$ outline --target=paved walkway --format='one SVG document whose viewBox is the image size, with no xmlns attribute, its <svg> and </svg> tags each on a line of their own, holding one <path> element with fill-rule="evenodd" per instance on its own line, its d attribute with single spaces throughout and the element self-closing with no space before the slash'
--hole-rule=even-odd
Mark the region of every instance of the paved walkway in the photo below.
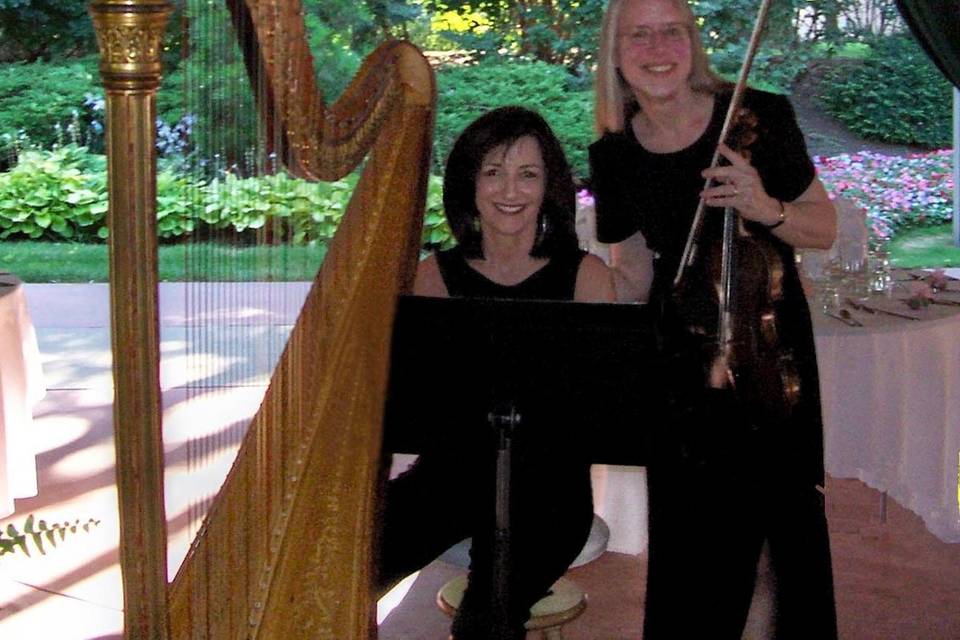
<svg viewBox="0 0 960 640">
<path fill-rule="evenodd" d="M 29 284 L 24 286 L 40 347 L 47 394 L 35 409 L 35 429 L 40 495 L 16 501 L 17 512 L 4 521 L 21 529 L 28 513 L 51 522 L 100 521 L 89 533 L 74 533 L 43 554 L 31 546 L 31 557 L 7 554 L 0 559 L 0 637 L 34 637 L 84 640 L 114 636 L 122 630 L 122 589 L 117 557 L 119 530 L 115 481 L 112 407 L 113 389 L 108 287 L 104 284 L 61 285 Z M 160 284 L 161 361 L 166 455 L 166 505 L 170 530 L 169 575 L 174 574 L 192 538 L 188 515 L 199 499 L 215 492 L 258 404 L 309 285 L 303 282 L 280 285 L 204 285 Z M 186 442 L 205 436 L 215 437 L 223 451 L 209 462 L 202 477 L 186 473 Z"/>
</svg>

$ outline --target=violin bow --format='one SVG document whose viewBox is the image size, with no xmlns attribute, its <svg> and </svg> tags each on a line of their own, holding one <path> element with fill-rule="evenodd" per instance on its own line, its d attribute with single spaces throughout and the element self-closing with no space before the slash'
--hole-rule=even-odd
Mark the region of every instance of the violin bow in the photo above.
<svg viewBox="0 0 960 640">
<path fill-rule="evenodd" d="M 762 30 L 766 23 L 770 5 L 772 0 L 762 0 L 743 62 L 724 121 L 719 139 L 721 143 L 726 141 L 728 135 L 740 106 L 748 77 L 759 43 Z M 698 204 L 673 285 L 676 288 L 682 280 L 686 269 L 692 264 L 696 254 L 698 241 L 706 208 L 704 199 L 700 197 Z M 713 153 L 710 168 L 716 167 L 720 160 L 719 144 Z M 712 179 L 707 179 L 704 190 L 714 185 Z"/>
</svg>

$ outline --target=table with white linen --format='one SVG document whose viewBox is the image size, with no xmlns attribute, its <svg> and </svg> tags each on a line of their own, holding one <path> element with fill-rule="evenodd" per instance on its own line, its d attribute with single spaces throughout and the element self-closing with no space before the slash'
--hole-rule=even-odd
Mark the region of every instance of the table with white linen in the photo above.
<svg viewBox="0 0 960 640">
<path fill-rule="evenodd" d="M 14 512 L 14 499 L 37 495 L 37 480 L 32 428 L 32 409 L 45 393 L 40 358 L 35 331 L 31 322 L 21 281 L 9 273 L 0 273 L 0 517 L 4 517 Z"/>
<path fill-rule="evenodd" d="M 891 298 L 874 298 L 867 301 L 868 306 L 914 315 L 921 320 L 912 320 L 848 309 L 864 327 L 851 327 L 812 308 L 820 376 L 825 434 L 825 460 L 827 472 L 834 477 L 859 479 L 871 487 L 881 491 L 921 517 L 929 531 L 945 542 L 960 543 L 960 508 L 958 504 L 958 469 L 960 465 L 960 306 L 935 304 L 913 311 L 902 300 L 909 295 L 910 282 L 899 282 Z M 937 300 L 960 302 L 960 281 L 951 281 L 946 291 L 934 295 Z M 949 274 L 960 278 L 960 269 L 947 270 Z"/>
<path fill-rule="evenodd" d="M 914 312 L 901 299 L 909 294 L 909 283 L 900 282 L 892 297 L 867 300 L 869 305 L 918 316 L 916 321 L 846 309 L 865 326 L 853 327 L 826 316 L 811 304 L 819 366 L 824 422 L 826 472 L 835 478 L 856 478 L 881 491 L 921 517 L 929 531 L 945 542 L 960 542 L 960 508 L 958 504 L 958 470 L 960 466 L 960 307 L 936 303 Z M 595 509 L 610 527 L 609 551 L 635 554 L 647 551 L 647 515 L 646 470 L 640 467 L 596 465 L 592 469 Z M 934 295 L 940 300 L 960 300 L 960 281 L 951 281 L 946 291 Z M 960 278 L 960 269 L 947 269 L 947 274 Z"/>
</svg>

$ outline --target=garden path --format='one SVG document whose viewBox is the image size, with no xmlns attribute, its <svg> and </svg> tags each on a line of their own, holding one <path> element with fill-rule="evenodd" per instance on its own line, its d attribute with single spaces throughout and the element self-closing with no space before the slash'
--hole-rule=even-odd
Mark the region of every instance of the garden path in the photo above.
<svg viewBox="0 0 960 640">
<path fill-rule="evenodd" d="M 861 138 L 829 115 L 818 102 L 821 89 L 821 79 L 831 65 L 830 61 L 825 61 L 814 65 L 797 80 L 793 87 L 790 98 L 795 110 L 800 127 L 804 133 L 810 154 L 828 156 L 861 151 L 870 151 L 887 155 L 906 155 L 930 150 L 925 148 L 907 145 L 891 144 Z"/>
</svg>

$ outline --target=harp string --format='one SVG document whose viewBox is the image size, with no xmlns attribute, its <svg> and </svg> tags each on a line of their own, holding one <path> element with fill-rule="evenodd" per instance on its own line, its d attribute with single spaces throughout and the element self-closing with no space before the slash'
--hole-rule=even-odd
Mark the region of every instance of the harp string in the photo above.
<svg viewBox="0 0 960 640">
<path fill-rule="evenodd" d="M 287 183 L 294 175 L 333 180 L 348 172 L 374 147 L 337 236 L 310 292 L 254 420 L 233 430 L 211 427 L 254 395 L 251 390 L 264 374 L 262 361 L 280 351 L 274 328 L 243 314 L 255 305 L 290 306 L 286 287 L 262 285 L 262 275 L 243 275 L 237 266 L 251 236 L 269 245 L 254 262 L 282 275 L 293 263 L 276 249 L 290 241 L 289 226 L 275 217 L 257 230 L 237 234 L 204 226 L 186 259 L 192 272 L 187 297 L 188 403 L 196 405 L 167 446 L 196 439 L 188 448 L 197 455 L 185 479 L 177 478 L 190 497 L 199 492 L 191 475 L 209 480 L 207 467 L 221 464 L 235 432 L 248 431 L 222 489 L 211 502 L 197 500 L 196 514 L 207 513 L 201 524 L 191 524 L 192 542 L 169 590 L 172 638 L 368 637 L 372 514 L 389 333 L 395 296 L 412 282 L 426 182 L 435 87 L 429 66 L 411 46 L 385 45 L 369 59 L 343 98 L 329 111 L 314 91 L 297 0 L 242 0 L 251 11 L 269 73 L 254 73 L 251 83 L 238 82 L 241 53 L 254 43 L 225 23 L 221 3 L 186 0 L 192 62 L 184 84 L 186 101 L 197 116 L 195 175 L 208 181 L 196 198 L 206 208 L 215 189 L 221 207 L 230 211 L 259 204 L 261 196 L 250 191 L 250 176 Z M 272 95 L 277 104 L 266 121 L 249 95 Z M 239 335 L 259 334 L 253 356 Z M 251 154 L 237 153 L 250 134 L 257 142 Z M 232 247 L 236 253 L 206 251 L 214 241 Z M 226 408 L 210 400 L 224 393 Z M 233 287 L 223 281 L 254 280 Z"/>
<path fill-rule="evenodd" d="M 194 189 L 191 199 L 197 209 L 221 205 L 205 213 L 211 224 L 199 224 L 185 246 L 184 398 L 178 414 L 186 426 L 172 438 L 185 441 L 185 471 L 178 480 L 191 495 L 186 510 L 186 533 L 172 538 L 170 576 L 175 574 L 191 540 L 195 538 L 236 453 L 272 371 L 263 368 L 276 362 L 285 341 L 286 330 L 251 313 L 253 309 L 291 309 L 298 295 L 282 284 L 291 269 L 303 269 L 307 254 L 280 252 L 290 241 L 289 227 L 279 215 L 269 215 L 262 226 L 239 232 L 219 224 L 215 215 L 228 211 L 254 210 L 262 204 L 255 192 L 243 186 L 248 179 L 289 178 L 275 150 L 284 149 L 285 114 L 277 108 L 265 120 L 259 117 L 253 95 L 267 93 L 269 76 L 260 72 L 253 87 L 243 71 L 242 50 L 251 45 L 252 33 L 235 31 L 224 1 L 178 0 L 183 16 L 181 37 L 190 47 L 180 87 L 185 111 L 196 119 L 191 155 L 187 164 Z M 264 475 L 277 479 L 265 497 L 268 522 L 279 522 L 291 472 L 288 457 L 281 448 L 265 457 Z M 285 29 L 281 3 L 263 2 L 254 4 L 258 22 L 275 37 Z M 301 61 L 283 59 L 283 47 L 271 61 L 286 87 L 296 87 L 304 70 Z M 255 581 L 264 568 L 253 566 L 246 575 L 233 577 L 249 582 L 249 594 L 263 587 Z M 210 570 L 207 589 L 227 591 L 226 575 Z M 202 590 L 192 590 L 192 609 L 203 612 L 207 606 Z M 193 630 L 197 637 L 211 637 L 217 631 L 208 618 L 203 627 Z M 284 426 L 274 422 L 263 426 L 266 433 L 276 433 Z M 290 355 L 297 370 L 301 354 L 295 348 Z M 334 150 L 332 163 L 339 164 L 346 158 Z M 236 408 L 238 412 L 224 412 L 223 407 Z M 320 120 L 318 112 L 306 116 Z"/>
<path fill-rule="evenodd" d="M 184 247 L 184 338 L 174 395 L 183 394 L 177 402 L 172 429 L 168 429 L 168 446 L 183 445 L 182 473 L 175 474 L 171 493 L 187 501 L 175 510 L 184 509 L 185 531 L 171 531 L 171 576 L 175 573 L 190 541 L 195 537 L 236 452 L 271 372 L 264 368 L 275 362 L 282 343 L 281 329 L 252 314 L 252 308 L 284 309 L 283 289 L 270 285 L 268 275 L 285 280 L 284 266 L 268 248 L 282 241 L 280 225 L 273 219 L 256 230 L 235 231 L 216 216 L 233 211 L 252 210 L 259 204 L 256 195 L 242 186 L 247 179 L 276 173 L 276 165 L 266 152 L 264 128 L 257 116 L 240 54 L 246 35 L 234 32 L 224 2 L 179 0 L 181 37 L 189 50 L 177 83 L 165 90 L 181 92 L 184 111 L 196 120 L 186 165 L 191 191 L 189 199 L 198 216 L 212 221 L 207 225 L 197 219 L 197 226 Z"/>
<path fill-rule="evenodd" d="M 228 339 L 229 317 L 234 287 L 228 283 L 236 279 L 235 261 L 225 248 L 236 246 L 236 239 L 229 231 L 200 223 L 186 247 L 188 269 L 185 280 L 186 370 L 186 395 L 183 413 L 188 416 L 182 437 L 186 439 L 187 456 L 186 473 L 182 481 L 190 498 L 188 525 L 189 542 L 195 538 L 217 490 L 225 458 L 231 457 L 230 424 L 244 424 L 227 418 L 213 408 L 224 404 L 230 389 L 230 380 L 237 372 L 229 367 L 238 362 L 236 341 Z M 217 226 L 216 216 L 241 205 L 239 192 L 229 191 L 230 166 L 237 158 L 227 150 L 236 148 L 235 121 L 242 107 L 235 97 L 233 76 L 227 73 L 233 65 L 233 51 L 228 45 L 231 30 L 223 19 L 222 8 L 194 0 L 184 0 L 188 33 L 182 35 L 191 46 L 186 64 L 183 102 L 186 112 L 194 115 L 196 119 L 191 175 L 196 191 L 195 202 L 204 209 L 202 217 Z M 191 630 L 194 638 L 210 637 L 212 630 L 207 624 L 208 616 L 198 614 Z M 208 589 L 219 590 L 226 587 L 223 574 L 212 566 L 206 575 Z M 191 611 L 203 612 L 206 599 L 201 591 L 191 592 Z M 221 90 L 224 96 L 218 103 L 206 98 Z"/>
</svg>

